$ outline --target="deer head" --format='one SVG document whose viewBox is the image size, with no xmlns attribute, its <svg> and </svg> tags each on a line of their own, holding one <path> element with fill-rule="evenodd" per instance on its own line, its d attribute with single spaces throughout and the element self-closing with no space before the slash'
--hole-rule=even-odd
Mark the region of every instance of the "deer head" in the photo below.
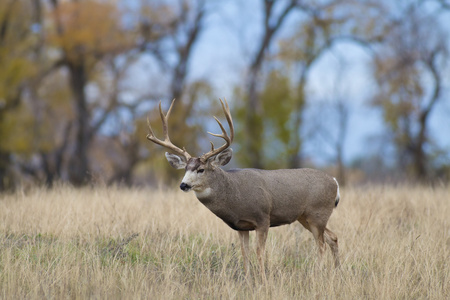
<svg viewBox="0 0 450 300">
<path fill-rule="evenodd" d="M 221 134 L 208 133 L 214 136 L 219 137 L 225 140 L 225 144 L 216 149 L 211 141 L 211 150 L 199 157 L 192 157 L 187 151 L 176 146 L 170 141 L 168 129 L 168 120 L 175 100 L 174 98 L 166 115 L 162 111 L 160 101 L 159 106 L 159 111 L 163 127 L 164 141 L 156 138 L 151 127 L 148 119 L 149 134 L 147 135 L 147 139 L 172 151 L 173 153 L 166 152 L 165 156 L 172 167 L 178 169 L 185 169 L 185 175 L 180 185 L 181 189 L 186 192 L 193 190 L 198 193 L 201 193 L 208 189 L 208 182 L 207 177 L 211 178 L 218 167 L 225 165 L 231 160 L 232 154 L 232 149 L 230 147 L 234 137 L 234 129 L 231 115 L 227 101 L 219 99 L 230 129 L 230 135 L 228 135 L 221 122 L 215 117 L 214 117 L 221 129 Z"/>
</svg>

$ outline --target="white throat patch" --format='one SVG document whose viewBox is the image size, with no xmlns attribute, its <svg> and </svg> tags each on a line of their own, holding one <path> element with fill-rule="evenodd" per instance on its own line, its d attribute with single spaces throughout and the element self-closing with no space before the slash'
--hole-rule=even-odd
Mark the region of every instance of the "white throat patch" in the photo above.
<svg viewBox="0 0 450 300">
<path fill-rule="evenodd" d="M 212 189 L 208 187 L 208 188 L 205 189 L 201 191 L 195 191 L 196 197 L 200 199 L 203 198 L 208 198 L 212 193 Z"/>
</svg>

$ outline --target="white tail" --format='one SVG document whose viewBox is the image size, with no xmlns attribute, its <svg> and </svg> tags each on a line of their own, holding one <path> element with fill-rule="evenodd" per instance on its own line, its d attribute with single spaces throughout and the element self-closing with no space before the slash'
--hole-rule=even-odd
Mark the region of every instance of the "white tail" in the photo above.
<svg viewBox="0 0 450 300">
<path fill-rule="evenodd" d="M 336 208 L 340 200 L 340 196 L 339 187 L 338 180 L 337 182 L 336 178 L 333 177 L 333 178 L 336 183 L 337 187 L 337 191 L 335 201 L 335 206 Z"/>
</svg>

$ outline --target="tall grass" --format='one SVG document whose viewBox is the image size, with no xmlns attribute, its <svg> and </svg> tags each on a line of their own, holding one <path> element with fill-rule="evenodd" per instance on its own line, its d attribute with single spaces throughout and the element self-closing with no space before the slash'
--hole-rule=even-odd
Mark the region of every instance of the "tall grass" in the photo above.
<svg viewBox="0 0 450 300">
<path fill-rule="evenodd" d="M 193 194 L 156 189 L 89 188 L 79 189 L 61 186 L 51 190 L 37 188 L 8 195 L 0 195 L 0 298 L 7 299 L 65 298 L 160 299 L 224 298 L 231 299 L 450 299 L 450 188 L 412 187 L 414 186 L 349 188 L 341 190 L 342 200 L 332 216 L 328 227 L 338 235 L 342 267 L 338 270 L 334 269 L 329 248 L 323 268 L 316 266 L 317 250 L 311 234 L 297 224 L 270 229 L 266 249 L 266 262 L 267 286 L 261 283 L 255 255 L 252 256 L 252 274 L 245 276 L 242 271 L 242 260 L 237 234 L 200 204 Z"/>
</svg>

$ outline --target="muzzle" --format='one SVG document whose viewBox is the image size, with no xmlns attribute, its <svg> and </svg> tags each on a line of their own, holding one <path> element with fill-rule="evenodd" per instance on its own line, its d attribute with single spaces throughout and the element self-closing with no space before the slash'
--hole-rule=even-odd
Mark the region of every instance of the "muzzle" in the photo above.
<svg viewBox="0 0 450 300">
<path fill-rule="evenodd" d="M 191 188 L 191 186 L 183 182 L 180 184 L 180 189 L 186 192 L 190 190 Z"/>
</svg>

